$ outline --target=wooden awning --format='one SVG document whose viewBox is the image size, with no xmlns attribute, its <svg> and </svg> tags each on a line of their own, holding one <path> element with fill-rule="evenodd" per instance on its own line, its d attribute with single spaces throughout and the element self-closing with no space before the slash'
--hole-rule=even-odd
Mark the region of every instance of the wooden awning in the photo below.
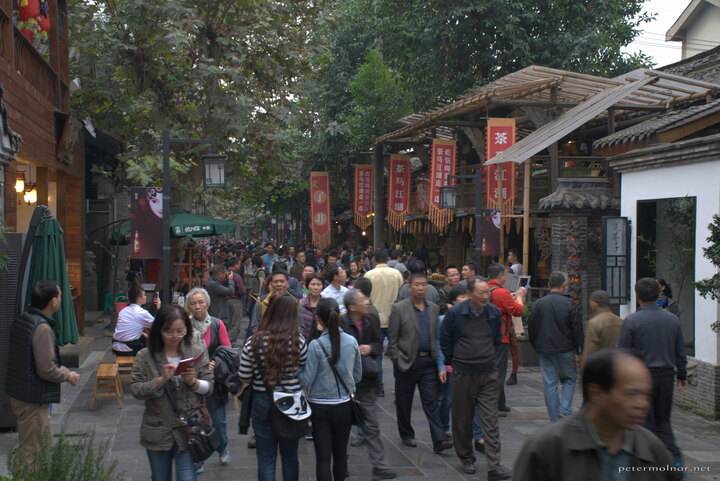
<svg viewBox="0 0 720 481">
<path fill-rule="evenodd" d="M 530 66 L 494 81 L 462 97 L 452 104 L 441 106 L 429 112 L 406 117 L 401 121 L 408 125 L 373 140 L 373 145 L 394 139 L 404 138 L 432 127 L 438 122 L 459 115 L 486 109 L 495 105 L 509 104 L 516 100 L 519 107 L 523 102 L 575 108 L 601 93 L 614 89 L 618 92 L 625 86 L 636 84 L 604 109 L 595 112 L 595 116 L 613 106 L 618 112 L 643 109 L 654 110 L 667 108 L 676 103 L 705 97 L 709 94 L 715 95 L 720 93 L 720 85 L 653 70 L 639 69 L 613 79 L 538 66 Z M 648 78 L 654 81 L 638 83 L 640 79 Z"/>
</svg>

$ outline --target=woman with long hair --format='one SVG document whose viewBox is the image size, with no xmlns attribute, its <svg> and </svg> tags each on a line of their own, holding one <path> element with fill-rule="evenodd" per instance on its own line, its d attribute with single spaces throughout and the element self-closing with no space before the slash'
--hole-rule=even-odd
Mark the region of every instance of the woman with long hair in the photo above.
<svg viewBox="0 0 720 481">
<path fill-rule="evenodd" d="M 347 447 L 351 427 L 352 409 L 350 403 L 356 384 L 362 377 L 361 359 L 358 344 L 355 338 L 343 332 L 339 326 L 340 313 L 338 303 L 332 298 L 323 298 L 318 304 L 316 313 L 318 329 L 322 330 L 321 336 L 310 343 L 305 369 L 300 374 L 300 381 L 307 390 L 309 403 L 312 409 L 313 434 L 316 456 L 316 480 L 321 481 L 341 481 L 345 479 L 347 471 Z"/>
<path fill-rule="evenodd" d="M 187 447 L 185 428 L 179 416 L 197 405 L 197 396 L 213 392 L 213 375 L 208 366 L 208 357 L 204 346 L 193 343 L 193 328 L 187 313 L 174 304 L 160 307 L 149 334 L 148 345 L 137 354 L 132 373 L 131 390 L 134 397 L 145 401 L 140 437 L 141 445 L 146 449 L 151 471 L 152 481 L 171 481 L 173 462 L 176 466 L 176 481 L 196 481 L 196 473 L 190 453 Z M 173 374 L 181 359 L 194 358 L 201 355 L 194 369 L 190 368 L 178 376 Z M 176 411 L 167 391 L 168 384 L 177 405 Z"/>
<path fill-rule="evenodd" d="M 255 333 L 249 337 L 243 348 L 239 373 L 240 380 L 252 382 L 254 391 L 251 412 L 252 424 L 256 440 L 256 450 L 259 481 L 274 481 L 278 448 L 281 456 L 282 480 L 287 481 L 297 481 L 299 477 L 298 439 L 280 440 L 273 435 L 270 418 L 273 401 L 272 391 L 297 392 L 303 390 L 297 375 L 303 370 L 306 360 L 307 348 L 298 324 L 298 301 L 288 294 L 282 294 L 272 297 Z"/>
<path fill-rule="evenodd" d="M 679 317 L 679 306 L 678 302 L 673 300 L 673 296 L 670 284 L 666 280 L 662 278 L 656 277 L 655 279 L 658 283 L 660 287 L 660 294 L 658 299 L 657 304 L 660 309 L 668 311 L 675 315 Z"/>
<path fill-rule="evenodd" d="M 351 260 L 348 265 L 348 273 L 347 275 L 348 279 L 345 286 L 349 288 L 352 288 L 357 279 L 363 276 L 363 274 L 360 268 L 360 263 L 356 260 Z"/>
<path fill-rule="evenodd" d="M 316 274 L 313 274 L 305 279 L 305 287 L 309 294 L 300 301 L 303 318 L 302 333 L 308 343 L 317 337 L 319 334 L 316 327 L 317 323 L 316 318 L 316 312 L 318 304 L 321 299 L 321 293 L 324 287 L 323 278 Z"/>
</svg>

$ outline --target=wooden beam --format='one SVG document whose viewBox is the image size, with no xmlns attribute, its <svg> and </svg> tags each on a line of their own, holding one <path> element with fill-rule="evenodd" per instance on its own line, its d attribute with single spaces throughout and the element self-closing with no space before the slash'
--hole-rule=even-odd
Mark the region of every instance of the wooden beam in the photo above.
<svg viewBox="0 0 720 481">
<path fill-rule="evenodd" d="M 615 119 L 615 110 L 614 108 L 610 108 L 609 110 L 608 108 L 608 135 L 614 134 L 616 130 Z"/>
<path fill-rule="evenodd" d="M 374 180 L 373 184 L 374 190 L 374 198 L 373 237 L 373 245 L 375 249 L 381 248 L 384 244 L 385 207 L 384 202 L 385 188 L 384 173 L 385 163 L 383 155 L 384 143 L 379 143 L 374 146 L 373 166 L 374 176 Z"/>
<path fill-rule="evenodd" d="M 486 127 L 486 121 L 457 121 L 437 121 L 433 122 L 433 126 L 456 127 Z"/>
<path fill-rule="evenodd" d="M 500 99 L 498 100 L 492 100 L 487 103 L 489 107 L 497 106 L 524 107 L 543 107 L 550 108 L 554 107 L 571 108 L 583 103 L 581 102 L 557 102 L 538 100 L 510 99 Z M 616 104 L 615 106 L 618 110 L 647 111 L 664 111 L 669 108 L 665 106 L 647 105 Z"/>
</svg>

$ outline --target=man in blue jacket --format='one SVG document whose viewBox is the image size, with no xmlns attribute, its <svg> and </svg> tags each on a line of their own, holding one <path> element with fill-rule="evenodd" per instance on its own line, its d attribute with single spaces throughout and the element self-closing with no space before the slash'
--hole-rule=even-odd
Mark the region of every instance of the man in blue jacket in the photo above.
<svg viewBox="0 0 720 481">
<path fill-rule="evenodd" d="M 463 465 L 462 470 L 470 475 L 475 473 L 475 460 L 472 441 L 472 419 L 477 405 L 480 422 L 484 432 L 489 481 L 510 479 L 512 473 L 500 465 L 501 444 L 499 434 L 497 409 L 500 383 L 496 360 L 496 349 L 502 338 L 501 325 L 502 319 L 500 311 L 490 303 L 490 287 L 486 281 L 474 276 L 467 282 L 470 299 L 455 306 L 449 310 L 442 324 L 440 336 L 440 345 L 447 364 L 453 367 L 453 379 L 451 408 L 455 450 Z"/>
</svg>

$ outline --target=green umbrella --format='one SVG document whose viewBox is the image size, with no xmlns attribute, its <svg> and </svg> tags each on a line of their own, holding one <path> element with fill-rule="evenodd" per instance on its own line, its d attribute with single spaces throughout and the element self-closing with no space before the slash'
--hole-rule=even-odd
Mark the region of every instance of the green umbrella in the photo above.
<svg viewBox="0 0 720 481">
<path fill-rule="evenodd" d="M 204 237 L 222 234 L 230 234 L 235 232 L 235 226 L 234 222 L 193 214 L 183 211 L 178 211 L 172 214 L 170 224 L 172 237 L 184 237 L 188 236 L 199 237 Z"/>
<path fill-rule="evenodd" d="M 59 311 L 53 315 L 56 322 L 55 329 L 57 340 L 60 345 L 71 343 L 76 344 L 78 340 L 77 320 L 75 315 L 68 277 L 63 239 L 62 237 L 63 231 L 57 220 L 52 217 L 46 217 L 36 231 L 32 246 L 32 255 L 28 277 L 25 309 L 29 308 L 31 287 L 39 280 L 53 280 L 57 281 L 62 293 L 62 299 Z"/>
<path fill-rule="evenodd" d="M 130 226 L 123 226 L 111 231 L 109 235 L 110 245 L 118 245 L 122 246 L 130 244 L 131 236 L 131 231 Z"/>
</svg>

